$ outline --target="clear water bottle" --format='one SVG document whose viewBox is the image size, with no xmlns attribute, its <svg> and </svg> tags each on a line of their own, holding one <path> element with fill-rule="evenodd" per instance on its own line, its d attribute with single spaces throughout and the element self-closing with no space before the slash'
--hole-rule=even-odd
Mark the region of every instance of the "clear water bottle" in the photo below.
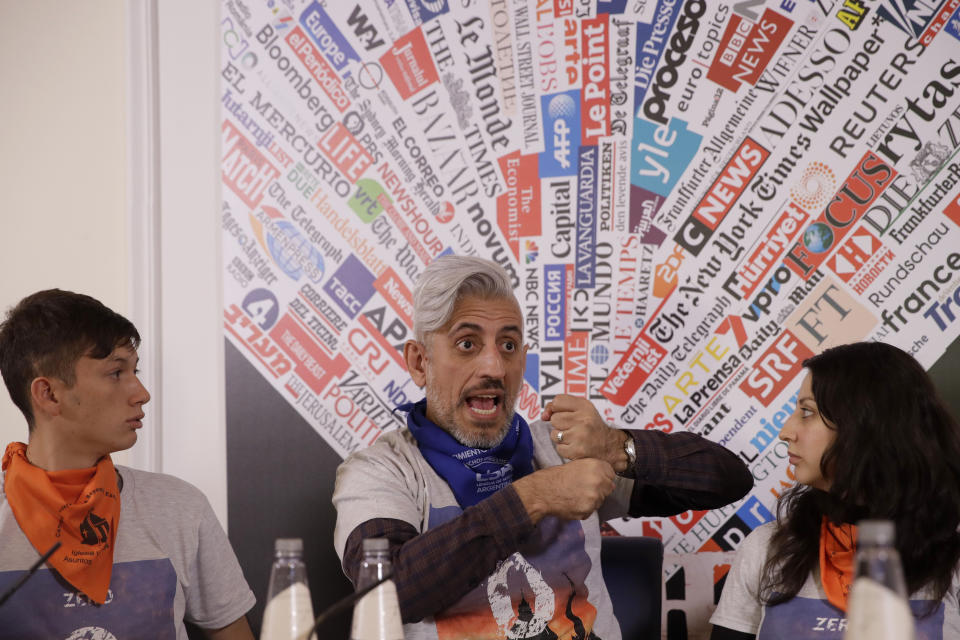
<svg viewBox="0 0 960 640">
<path fill-rule="evenodd" d="M 268 590 L 267 603 L 264 614 L 260 640 L 304 640 L 314 621 L 312 603 L 307 579 L 306 566 L 303 560 L 303 544 L 301 538 L 281 538 L 275 540 L 275 558 L 272 566 Z"/>
<path fill-rule="evenodd" d="M 362 597 L 355 605 L 350 636 L 351 640 L 403 640 L 404 638 L 395 584 L 392 580 L 388 580 Z M 358 576 L 357 589 L 361 589 L 375 583 L 392 571 L 388 540 L 380 538 L 371 538 L 363 540 L 363 558 Z"/>
<path fill-rule="evenodd" d="M 848 603 L 846 640 L 912 640 L 915 636 L 915 624 L 909 605 L 901 561 L 895 545 L 895 530 L 893 522 L 886 520 L 865 520 L 857 523 L 857 550 L 855 558 L 855 578 Z"/>
</svg>

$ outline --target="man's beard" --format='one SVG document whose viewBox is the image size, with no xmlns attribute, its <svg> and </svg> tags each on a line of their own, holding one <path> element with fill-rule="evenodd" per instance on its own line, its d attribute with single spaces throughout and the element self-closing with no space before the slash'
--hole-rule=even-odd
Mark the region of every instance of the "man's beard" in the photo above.
<svg viewBox="0 0 960 640">
<path fill-rule="evenodd" d="M 469 432 L 458 423 L 455 411 L 457 406 L 447 406 L 436 393 L 432 392 L 437 387 L 428 370 L 426 389 L 427 406 L 436 419 L 436 424 L 447 432 L 463 446 L 478 449 L 488 449 L 498 446 L 506 436 L 512 424 L 515 413 L 515 400 L 506 390 L 502 399 L 505 412 L 504 424 L 495 431 L 484 430 L 476 433 Z M 498 382 L 488 384 L 487 388 L 496 387 L 503 388 L 502 384 Z"/>
</svg>

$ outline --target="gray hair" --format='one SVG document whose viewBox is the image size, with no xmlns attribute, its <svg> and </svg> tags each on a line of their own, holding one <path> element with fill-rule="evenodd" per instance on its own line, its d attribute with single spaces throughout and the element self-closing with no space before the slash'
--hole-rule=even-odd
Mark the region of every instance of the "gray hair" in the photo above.
<svg viewBox="0 0 960 640">
<path fill-rule="evenodd" d="M 413 307 L 414 334 L 417 341 L 423 342 L 427 334 L 438 330 L 448 322 L 458 301 L 465 296 L 475 296 L 485 299 L 504 298 L 516 301 L 508 275 L 500 265 L 492 261 L 472 256 L 445 255 L 438 257 L 426 267 L 419 279 L 413 294 Z"/>
</svg>

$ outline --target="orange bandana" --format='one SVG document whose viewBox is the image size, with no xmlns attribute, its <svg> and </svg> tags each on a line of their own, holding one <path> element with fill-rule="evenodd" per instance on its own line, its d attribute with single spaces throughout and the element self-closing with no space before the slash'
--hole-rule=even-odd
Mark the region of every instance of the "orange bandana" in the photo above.
<svg viewBox="0 0 960 640">
<path fill-rule="evenodd" d="M 856 525 L 847 524 L 833 525 L 827 517 L 823 517 L 821 529 L 819 549 L 821 581 L 828 600 L 835 607 L 846 612 L 848 599 L 854 576 L 854 563 L 857 534 Z"/>
<path fill-rule="evenodd" d="M 64 579 L 96 603 L 103 604 L 107 597 L 112 569 L 114 544 L 120 512 L 120 498 L 115 468 L 109 456 L 105 456 L 91 469 L 51 474 L 31 464 L 26 457 L 26 444 L 14 442 L 8 445 L 2 460 L 2 470 L 6 472 L 4 487 L 6 498 L 17 522 L 32 546 L 41 554 L 46 553 L 58 540 L 62 545 L 47 561 Z M 66 498 L 58 487 L 84 481 L 82 488 Z"/>
</svg>

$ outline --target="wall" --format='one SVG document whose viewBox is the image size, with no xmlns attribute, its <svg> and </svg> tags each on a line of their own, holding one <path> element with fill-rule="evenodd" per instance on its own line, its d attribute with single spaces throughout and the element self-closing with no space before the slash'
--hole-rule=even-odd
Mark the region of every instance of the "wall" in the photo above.
<svg viewBox="0 0 960 640">
<path fill-rule="evenodd" d="M 33 3 L 0 3 L 0 85 L 11 99 L 0 101 L 0 131 L 5 147 L 0 159 L 0 306 L 4 311 L 30 292 L 54 286 L 88 293 L 134 321 L 141 333 L 141 376 L 153 395 L 138 445 L 113 457 L 119 463 L 170 473 L 192 482 L 206 494 L 220 520 L 226 525 L 226 482 L 223 413 L 223 353 L 219 314 L 219 239 L 215 215 L 217 186 L 216 71 L 217 5 L 167 1 L 155 10 L 149 0 L 135 0 L 69 4 L 42 0 Z M 0 443 L 27 439 L 24 421 L 4 390 L 0 395 Z"/>
<path fill-rule="evenodd" d="M 220 13 L 216 3 L 168 0 L 156 3 L 158 144 L 160 210 L 156 227 L 158 247 L 158 321 L 161 333 L 162 369 L 158 386 L 162 394 L 162 432 L 156 459 L 160 470 L 191 482 L 205 493 L 222 524 L 227 524 L 226 467 L 223 383 L 224 379 L 220 281 L 219 194 L 217 84 L 217 27 Z"/>
<path fill-rule="evenodd" d="M 0 158 L 0 307 L 4 311 L 27 294 L 45 288 L 56 287 L 88 293 L 121 313 L 128 313 L 128 250 L 125 205 L 125 137 L 124 12 L 122 2 L 70 3 L 40 0 L 29 2 L 3 2 L 0 6 L 0 84 L 5 98 L 0 102 L 0 135 L 4 150 Z M 26 424 L 4 390 L 0 395 L 0 443 L 26 439 Z M 128 454 L 120 454 L 117 459 L 123 462 Z"/>
</svg>

